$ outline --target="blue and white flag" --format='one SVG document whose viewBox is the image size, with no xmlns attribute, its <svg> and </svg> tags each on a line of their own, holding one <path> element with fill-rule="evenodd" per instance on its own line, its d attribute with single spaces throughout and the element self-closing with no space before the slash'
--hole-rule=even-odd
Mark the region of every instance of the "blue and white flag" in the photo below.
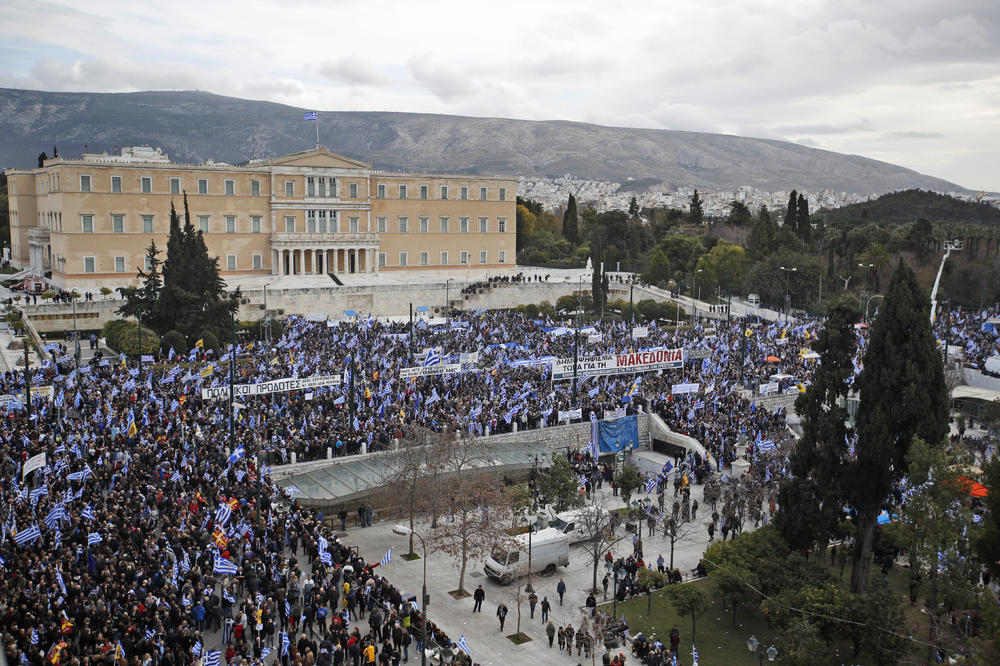
<svg viewBox="0 0 1000 666">
<path fill-rule="evenodd" d="M 647 480 L 646 487 L 646 493 L 649 494 L 653 492 L 656 488 L 658 483 L 656 477 L 652 477 Z"/>
<path fill-rule="evenodd" d="M 290 643 L 289 637 L 287 633 L 283 631 L 281 634 L 281 654 L 284 656 L 288 654 Z"/>
<path fill-rule="evenodd" d="M 202 650 L 202 644 L 199 640 L 195 645 L 193 645 L 191 649 L 191 653 L 195 656 L 200 657 Z M 190 601 L 188 599 L 188 605 L 190 605 Z M 187 600 L 186 596 L 184 600 Z"/>
<path fill-rule="evenodd" d="M 32 542 L 41 538 L 40 529 L 36 523 L 29 527 L 17 532 L 14 536 L 14 540 L 18 546 L 24 546 Z"/>
<path fill-rule="evenodd" d="M 600 387 L 595 387 L 588 391 L 588 395 L 590 398 L 594 398 L 598 395 L 600 391 Z"/>
<path fill-rule="evenodd" d="M 699 661 L 699 656 L 696 647 L 692 643 L 692 662 L 693 666 L 697 666 Z"/>
<path fill-rule="evenodd" d="M 241 444 L 231 454 L 228 459 L 228 464 L 230 465 L 234 464 L 241 458 L 245 456 L 245 450 L 243 445 Z"/>
<path fill-rule="evenodd" d="M 227 503 L 222 502 L 215 513 L 215 520 L 219 525 L 224 526 L 228 523 L 232 515 L 232 510 Z"/>
<path fill-rule="evenodd" d="M 103 538 L 100 533 L 96 532 L 91 532 L 88 536 L 87 542 L 88 546 L 93 545 L 99 544 L 99 543 L 103 542 Z"/>
<path fill-rule="evenodd" d="M 317 112 L 313 111 L 314 112 L 305 112 L 304 115 L 304 120 L 317 120 Z"/>
<path fill-rule="evenodd" d="M 219 666 L 220 660 L 221 651 L 215 650 L 206 650 L 202 662 L 202 666 Z"/>
<path fill-rule="evenodd" d="M 471 658 L 471 653 L 469 649 L 468 645 L 464 636 L 462 633 L 458 642 L 457 641 L 457 646 L 460 650 L 464 652 Z"/>
<path fill-rule="evenodd" d="M 380 563 L 381 566 L 385 566 L 391 562 L 392 547 L 391 546 L 381 560 Z"/>
<path fill-rule="evenodd" d="M 225 558 L 218 556 L 216 556 L 213 569 L 214 573 L 222 575 L 237 575 L 238 571 L 238 567 L 232 562 Z"/>
<path fill-rule="evenodd" d="M 421 366 L 426 367 L 440 365 L 442 361 L 440 354 L 436 348 L 431 348 L 428 352 L 426 357 Z"/>
</svg>

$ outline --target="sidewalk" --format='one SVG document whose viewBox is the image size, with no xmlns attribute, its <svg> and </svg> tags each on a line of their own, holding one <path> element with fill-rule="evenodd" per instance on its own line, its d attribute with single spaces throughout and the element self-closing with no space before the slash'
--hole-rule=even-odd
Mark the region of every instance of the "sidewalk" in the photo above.
<svg viewBox="0 0 1000 666">
<path fill-rule="evenodd" d="M 513 598 L 514 586 L 502 587 L 483 573 L 481 560 L 469 561 L 464 586 L 470 593 L 481 583 L 486 593 L 482 613 L 472 614 L 473 598 L 455 600 L 447 592 L 458 588 L 460 564 L 432 547 L 431 529 L 419 525 L 416 530 L 428 540 L 427 584 L 429 598 L 428 617 L 437 624 L 456 642 L 464 633 L 474 660 L 484 666 L 517 663 L 578 663 L 583 657 L 560 655 L 556 646 L 550 650 L 538 607 L 533 620 L 529 618 L 529 607 L 525 600 L 522 605 L 521 630 L 534 640 L 518 646 L 505 637 L 517 631 L 517 605 Z M 358 548 L 368 562 L 377 562 L 390 546 L 394 546 L 392 563 L 378 569 L 397 589 L 420 597 L 423 570 L 422 560 L 407 561 L 401 556 L 408 551 L 408 537 L 392 534 L 394 520 L 379 521 L 369 528 L 359 528 L 349 520 L 347 533 L 340 536 L 341 542 Z M 592 564 L 585 550 L 579 546 L 571 546 L 570 565 L 551 576 L 540 575 L 536 586 L 539 602 L 547 595 L 553 606 L 550 618 L 557 627 L 570 623 L 579 627 L 588 588 L 592 580 Z M 703 504 L 703 486 L 694 486 L 690 497 L 699 501 L 698 519 L 690 537 L 675 544 L 675 567 L 687 576 L 697 564 L 708 543 L 707 530 L 703 527 L 710 519 L 711 509 Z M 661 552 L 669 565 L 669 542 L 663 535 L 661 526 L 653 537 L 647 537 L 643 524 L 644 557 L 655 565 L 656 558 Z M 508 606 L 509 612 L 502 634 L 495 613 L 500 600 Z M 614 548 L 616 555 L 628 556 L 632 551 L 631 538 L 626 538 Z M 609 498 L 611 508 L 624 506 L 606 485 L 599 493 Z M 556 587 L 561 577 L 567 585 L 564 605 L 560 607 Z M 603 563 L 598 570 L 598 588 L 605 573 Z M 673 502 L 672 485 L 667 494 L 667 507 Z M 414 546 L 418 555 L 422 553 L 419 539 L 414 539 Z M 641 490 L 632 497 L 641 499 L 647 495 Z"/>
</svg>

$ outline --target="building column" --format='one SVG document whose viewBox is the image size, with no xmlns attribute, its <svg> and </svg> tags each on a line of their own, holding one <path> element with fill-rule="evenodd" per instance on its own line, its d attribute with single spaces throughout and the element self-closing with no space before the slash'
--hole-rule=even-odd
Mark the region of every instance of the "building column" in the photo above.
<svg viewBox="0 0 1000 666">
<path fill-rule="evenodd" d="M 277 275 L 277 263 L 275 259 L 277 251 L 273 248 L 269 250 L 269 257 L 271 264 L 271 275 Z"/>
<path fill-rule="evenodd" d="M 373 274 L 377 272 L 377 260 L 376 253 L 374 248 L 370 248 L 369 251 L 370 260 L 369 267 L 369 272 Z"/>
<path fill-rule="evenodd" d="M 290 260 L 290 272 L 292 275 L 296 275 L 300 274 L 301 268 L 301 264 L 299 263 L 301 260 L 301 250 L 295 249 L 290 250 L 291 255 Z"/>
</svg>

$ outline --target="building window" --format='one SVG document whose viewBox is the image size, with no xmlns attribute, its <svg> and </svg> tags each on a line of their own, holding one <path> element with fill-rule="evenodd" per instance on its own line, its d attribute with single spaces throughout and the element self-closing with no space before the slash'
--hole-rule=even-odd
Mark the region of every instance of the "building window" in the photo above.
<svg viewBox="0 0 1000 666">
<path fill-rule="evenodd" d="M 251 216 L 251 229 L 252 233 L 261 233 L 261 216 Z"/>
<path fill-rule="evenodd" d="M 209 220 L 209 215 L 198 215 L 199 230 L 203 233 L 209 233 L 210 229 Z"/>
<path fill-rule="evenodd" d="M 448 265 L 448 259 L 449 261 L 448 253 L 447 251 L 443 251 L 441 252 L 440 253 L 440 264 L 443 265 Z"/>
<path fill-rule="evenodd" d="M 294 196 L 294 181 L 288 180 L 284 181 L 285 192 L 285 196 L 289 197 Z"/>
<path fill-rule="evenodd" d="M 488 229 L 488 218 L 484 217 L 479 217 L 479 233 L 487 233 Z"/>
<path fill-rule="evenodd" d="M 125 273 L 125 256 L 114 256 L 114 271 L 117 273 Z"/>
<path fill-rule="evenodd" d="M 487 191 L 488 193 L 487 187 L 481 187 L 480 190 L 480 200 L 484 201 L 487 200 Z"/>
<path fill-rule="evenodd" d="M 231 234 L 236 233 L 236 216 L 225 216 L 226 233 Z"/>
<path fill-rule="evenodd" d="M 385 194 L 385 185 L 383 184 L 378 184 L 377 187 L 377 198 L 382 199 L 384 199 L 386 195 Z"/>
<path fill-rule="evenodd" d="M 359 233 L 359 217 L 349 217 L 349 231 L 352 233 Z"/>
<path fill-rule="evenodd" d="M 386 266 L 387 257 L 385 252 L 378 252 L 378 266 L 381 268 Z"/>
<path fill-rule="evenodd" d="M 449 218 L 445 217 L 439 217 L 440 225 L 440 229 L 441 233 L 448 233 L 449 229 Z"/>
<path fill-rule="evenodd" d="M 237 258 L 236 254 L 227 254 L 226 259 L 226 269 L 231 271 L 236 270 Z"/>
<path fill-rule="evenodd" d="M 320 233 L 327 233 L 327 210 L 319 210 L 317 213 L 317 231 Z"/>
<path fill-rule="evenodd" d="M 468 198 L 469 189 L 468 186 L 462 186 L 460 189 L 460 196 L 461 200 L 467 200 Z"/>
<path fill-rule="evenodd" d="M 93 215 L 81 215 L 82 229 L 82 233 L 94 233 Z"/>
<path fill-rule="evenodd" d="M 120 234 L 124 233 L 124 215 L 112 215 L 113 227 L 113 232 Z"/>
<path fill-rule="evenodd" d="M 252 254 L 252 266 L 254 270 L 262 270 L 262 254 Z"/>
<path fill-rule="evenodd" d="M 443 200 L 447 200 L 448 198 L 448 187 L 446 186 L 441 186 L 440 190 L 441 192 L 441 197 L 439 197 Z"/>
<path fill-rule="evenodd" d="M 407 197 L 407 186 L 405 185 L 399 185 L 399 198 L 402 199 L 406 199 Z"/>
<path fill-rule="evenodd" d="M 479 262 L 480 264 L 484 264 L 488 263 L 487 261 L 488 255 L 487 251 L 484 250 L 479 252 Z"/>
<path fill-rule="evenodd" d="M 285 216 L 285 233 L 295 233 L 295 216 Z"/>
<path fill-rule="evenodd" d="M 207 194 L 208 190 L 208 184 L 207 179 L 198 179 L 198 194 L 203 195 Z"/>
<path fill-rule="evenodd" d="M 401 252 L 399 255 L 399 265 L 402 266 L 407 266 L 408 258 L 408 253 L 406 252 Z"/>
<path fill-rule="evenodd" d="M 315 196 L 315 178 L 311 176 L 307 178 L 307 191 L 306 196 L 311 197 Z"/>
<path fill-rule="evenodd" d="M 260 180 L 251 180 L 250 184 L 251 186 L 251 196 L 260 196 Z"/>
<path fill-rule="evenodd" d="M 498 223 L 497 227 L 499 233 L 505 233 L 506 229 L 506 218 L 498 218 Z"/>
<path fill-rule="evenodd" d="M 399 233 L 407 233 L 407 217 L 398 217 Z"/>
<path fill-rule="evenodd" d="M 505 259 L 506 253 L 504 250 L 500 250 L 499 252 L 498 250 L 498 263 L 503 264 L 505 263 Z"/>
<path fill-rule="evenodd" d="M 318 180 L 318 197 L 326 197 L 326 177 L 320 177 L 316 180 Z"/>
<path fill-rule="evenodd" d="M 500 187 L 499 190 L 499 200 L 502 201 L 506 201 L 506 188 L 504 187 Z"/>
<path fill-rule="evenodd" d="M 91 175 L 80 175 L 80 192 L 91 192 Z"/>
<path fill-rule="evenodd" d="M 316 233 L 316 211 L 310 210 L 306 212 L 307 218 L 307 229 L 306 229 L 308 233 Z"/>
<path fill-rule="evenodd" d="M 357 183 L 349 183 L 349 198 L 358 198 L 358 188 Z"/>
<path fill-rule="evenodd" d="M 153 234 L 153 215 L 141 215 L 143 234 Z"/>
<path fill-rule="evenodd" d="M 425 251 L 420 252 L 420 266 L 427 266 L 429 262 L 429 253 Z"/>
<path fill-rule="evenodd" d="M 169 182 L 170 186 L 170 194 L 176 195 L 180 193 L 180 178 L 170 178 Z"/>
<path fill-rule="evenodd" d="M 429 217 L 419 217 L 420 231 L 422 233 L 428 233 L 429 229 Z"/>
<path fill-rule="evenodd" d="M 460 217 L 460 233 L 468 233 L 469 229 L 469 217 Z"/>
<path fill-rule="evenodd" d="M 469 255 L 468 251 L 461 251 L 460 254 L 460 264 L 465 265 L 469 263 Z"/>
<path fill-rule="evenodd" d="M 111 176 L 111 189 L 112 193 L 121 193 L 122 191 L 121 183 L 122 183 L 120 176 Z"/>
<path fill-rule="evenodd" d="M 95 265 L 96 261 L 94 256 L 84 257 L 84 273 L 95 273 Z"/>
<path fill-rule="evenodd" d="M 428 191 L 429 189 L 427 185 L 421 185 L 420 188 L 420 197 L 423 201 L 424 200 L 428 199 Z"/>
<path fill-rule="evenodd" d="M 151 177 L 141 177 L 141 192 L 147 194 L 151 193 Z"/>
<path fill-rule="evenodd" d="M 235 193 L 235 185 L 234 180 L 228 178 L 225 182 L 225 194 L 228 196 L 233 196 Z"/>
<path fill-rule="evenodd" d="M 379 233 L 386 233 L 387 223 L 387 218 L 381 216 L 377 218 L 377 229 Z"/>
<path fill-rule="evenodd" d="M 337 183 L 336 179 L 331 177 L 329 180 L 329 197 L 337 197 Z"/>
</svg>

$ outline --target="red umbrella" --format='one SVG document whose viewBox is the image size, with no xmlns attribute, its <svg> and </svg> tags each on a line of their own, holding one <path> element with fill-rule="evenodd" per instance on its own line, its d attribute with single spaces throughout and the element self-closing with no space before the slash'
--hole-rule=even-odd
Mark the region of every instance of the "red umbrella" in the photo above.
<svg viewBox="0 0 1000 666">
<path fill-rule="evenodd" d="M 777 357 L 772 355 L 765 358 L 764 361 L 770 363 L 776 363 L 780 362 L 780 358 Z"/>
</svg>

